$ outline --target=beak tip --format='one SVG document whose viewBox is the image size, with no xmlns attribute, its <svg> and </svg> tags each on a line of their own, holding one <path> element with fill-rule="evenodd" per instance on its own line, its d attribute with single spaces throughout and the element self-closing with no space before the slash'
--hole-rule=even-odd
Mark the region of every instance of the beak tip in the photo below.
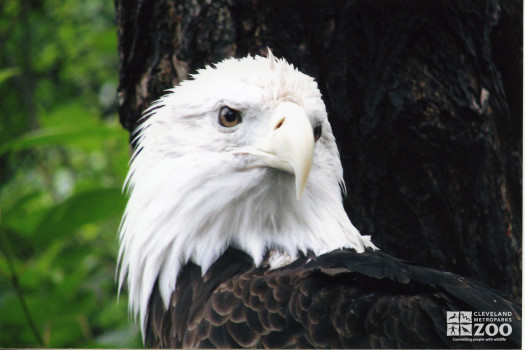
<svg viewBox="0 0 525 350">
<path fill-rule="evenodd" d="M 302 198 L 303 197 L 306 186 L 306 178 L 302 181 L 296 181 L 296 197 L 297 201 L 300 201 Z"/>
</svg>

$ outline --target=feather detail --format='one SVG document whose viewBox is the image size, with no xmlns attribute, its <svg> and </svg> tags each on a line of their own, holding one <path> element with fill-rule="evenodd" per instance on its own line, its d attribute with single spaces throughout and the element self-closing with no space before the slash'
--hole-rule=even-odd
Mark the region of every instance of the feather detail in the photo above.
<svg viewBox="0 0 525 350">
<path fill-rule="evenodd" d="M 246 252 L 259 266 L 268 250 L 275 250 L 284 256 L 293 257 L 310 251 L 317 255 L 341 248 L 351 248 L 358 252 L 375 247 L 367 236 L 363 237 L 348 219 L 342 204 L 341 190 L 344 186 L 339 156 L 321 95 L 314 80 L 298 71 L 284 60 L 275 59 L 270 52 L 268 58 L 260 57 L 227 60 L 199 71 L 191 80 L 183 82 L 154 104 L 145 112 L 142 123 L 135 134 L 136 147 L 125 184 L 129 198 L 120 229 L 119 288 L 127 282 L 131 310 L 135 318 L 140 318 L 141 330 L 145 332 L 148 304 L 153 287 L 157 283 L 164 306 L 167 310 L 181 268 L 189 262 L 200 266 L 203 274 L 231 246 Z M 315 145 L 312 167 L 301 202 L 296 200 L 293 175 L 276 169 L 260 167 L 246 170 L 247 159 L 227 151 L 232 148 L 250 145 L 267 131 L 266 122 L 277 105 L 284 101 L 292 102 L 303 108 L 312 125 L 322 124 L 323 135 Z M 227 130 L 217 123 L 217 112 L 223 105 L 241 112 L 242 124 Z"/>
</svg>

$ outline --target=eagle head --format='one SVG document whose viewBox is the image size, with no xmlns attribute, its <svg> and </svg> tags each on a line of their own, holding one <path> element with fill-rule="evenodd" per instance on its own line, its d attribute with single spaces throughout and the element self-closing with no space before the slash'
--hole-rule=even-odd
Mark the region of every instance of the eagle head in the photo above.
<svg viewBox="0 0 525 350">
<path fill-rule="evenodd" d="M 268 57 L 250 57 L 226 60 L 198 71 L 191 79 L 183 82 L 153 104 L 145 113 L 141 124 L 135 134 L 136 147 L 126 182 L 129 198 L 120 229 L 119 276 L 120 287 L 127 280 L 131 309 L 144 329 L 149 297 L 156 281 L 166 307 L 175 288 L 178 274 L 182 267 L 190 261 L 200 266 L 204 274 L 211 264 L 230 246 L 250 254 L 257 266 L 270 254 L 272 268 L 291 261 L 300 254 L 312 253 L 317 255 L 341 248 L 352 248 L 361 253 L 367 247 L 374 248 L 369 236 L 361 236 L 345 214 L 340 190 L 344 188 L 340 158 L 321 94 L 314 79 L 300 72 L 285 60 L 274 58 L 270 51 Z"/>
</svg>

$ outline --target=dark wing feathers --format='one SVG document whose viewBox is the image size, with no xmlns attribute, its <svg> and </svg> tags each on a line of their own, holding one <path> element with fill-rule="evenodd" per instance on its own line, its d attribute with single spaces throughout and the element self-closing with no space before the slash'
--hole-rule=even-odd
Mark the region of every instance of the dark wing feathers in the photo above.
<svg viewBox="0 0 525 350">
<path fill-rule="evenodd" d="M 312 260 L 305 257 L 286 267 L 274 270 L 256 268 L 244 252 L 230 248 L 202 278 L 200 268 L 191 263 L 187 265 L 179 276 L 171 307 L 165 311 L 156 288 L 151 297 L 147 330 L 147 341 L 150 346 L 165 347 L 237 348 L 242 347 L 297 348 L 433 348 L 481 346 L 521 347 L 521 309 L 482 284 L 450 274 L 411 264 L 378 252 L 357 253 L 343 250 L 323 255 Z M 512 311 L 517 318 L 512 324 L 513 332 L 506 343 L 482 344 L 454 342 L 446 335 L 446 310 Z"/>
</svg>

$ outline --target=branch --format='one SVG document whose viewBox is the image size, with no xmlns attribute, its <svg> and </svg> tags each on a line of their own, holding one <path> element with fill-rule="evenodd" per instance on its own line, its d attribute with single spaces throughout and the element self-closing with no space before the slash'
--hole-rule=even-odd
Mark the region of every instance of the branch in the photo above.
<svg viewBox="0 0 525 350">
<path fill-rule="evenodd" d="M 0 218 L 0 247 L 4 255 L 5 255 L 9 271 L 11 277 L 10 279 L 20 303 L 27 322 L 32 332 L 36 339 L 39 346 L 44 346 L 44 343 L 37 327 L 32 316 L 28 306 L 21 286 L 19 282 L 18 275 L 15 269 L 14 262 L 14 258 L 10 251 L 10 243 L 7 236 L 6 232 L 3 228 L 1 224 L 1 216 Z"/>
</svg>

